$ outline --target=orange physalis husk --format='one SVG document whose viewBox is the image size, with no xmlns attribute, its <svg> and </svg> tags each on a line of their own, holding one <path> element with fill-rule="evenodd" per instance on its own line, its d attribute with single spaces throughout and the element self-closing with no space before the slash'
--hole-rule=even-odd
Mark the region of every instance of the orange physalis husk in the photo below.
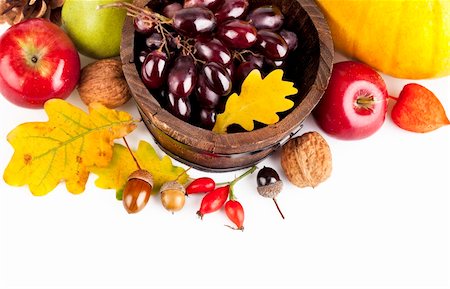
<svg viewBox="0 0 450 289">
<path fill-rule="evenodd" d="M 443 106 L 433 92 L 418 84 L 414 83 L 411 83 L 404 86 L 391 113 L 391 117 L 395 124 L 401 128 L 409 131 L 421 133 L 429 132 L 437 129 L 450 123 Z"/>
</svg>

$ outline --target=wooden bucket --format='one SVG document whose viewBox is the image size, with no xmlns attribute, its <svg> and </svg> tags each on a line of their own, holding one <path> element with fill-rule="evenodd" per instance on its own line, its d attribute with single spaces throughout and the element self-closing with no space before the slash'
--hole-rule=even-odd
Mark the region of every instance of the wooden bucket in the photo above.
<svg viewBox="0 0 450 289">
<path fill-rule="evenodd" d="M 158 102 L 147 89 L 140 78 L 134 62 L 135 33 L 132 19 L 127 17 L 123 30 L 121 46 L 121 57 L 124 73 L 140 113 L 148 129 L 161 149 L 175 159 L 195 168 L 210 171 L 230 171 L 250 166 L 258 162 L 276 150 L 294 135 L 301 127 L 302 123 L 316 105 L 326 89 L 331 72 L 334 54 L 333 44 L 329 28 L 323 15 L 314 0 L 279 0 L 267 1 L 249 0 L 250 9 L 269 4 L 277 5 L 282 11 L 285 16 L 285 25 L 286 29 L 296 32 L 299 39 L 299 45 L 296 51 L 289 56 L 289 64 L 285 71 L 286 78 L 294 83 L 299 92 L 294 99 L 296 106 L 288 112 L 282 115 L 282 120 L 275 124 L 263 127 L 250 132 L 229 133 L 220 135 L 184 122 L 163 109 Z M 136 0 L 134 4 L 141 7 L 145 6 L 149 0 Z"/>
</svg>

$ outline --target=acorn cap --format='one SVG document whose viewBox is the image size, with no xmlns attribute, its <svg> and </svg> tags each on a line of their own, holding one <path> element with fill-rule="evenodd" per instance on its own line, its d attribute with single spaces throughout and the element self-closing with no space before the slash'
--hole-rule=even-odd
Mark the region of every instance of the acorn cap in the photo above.
<svg viewBox="0 0 450 289">
<path fill-rule="evenodd" d="M 147 182 L 152 188 L 154 184 L 153 181 L 153 177 L 149 171 L 140 169 L 133 172 L 128 178 L 128 180 L 135 179 L 139 179 Z"/>
<path fill-rule="evenodd" d="M 261 196 L 274 199 L 281 191 L 283 186 L 283 182 L 280 180 L 274 183 L 262 186 L 258 186 L 257 189 L 258 192 Z"/>
<path fill-rule="evenodd" d="M 179 183 L 176 181 L 171 181 L 164 183 L 161 187 L 159 192 L 161 193 L 167 190 L 177 190 L 183 192 L 183 194 L 185 194 L 185 190 L 184 186 Z"/>
</svg>

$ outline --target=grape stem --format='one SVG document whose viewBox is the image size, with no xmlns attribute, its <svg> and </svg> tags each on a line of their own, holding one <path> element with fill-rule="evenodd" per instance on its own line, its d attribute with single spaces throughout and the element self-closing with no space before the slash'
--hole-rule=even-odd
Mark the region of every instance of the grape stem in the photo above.
<svg viewBox="0 0 450 289">
<path fill-rule="evenodd" d="M 238 51 L 234 51 L 233 56 L 233 58 L 238 58 L 241 62 L 245 62 L 245 58 L 244 58 L 243 54 L 248 53 L 253 55 L 256 56 L 257 54 L 250 50 L 245 49 L 247 50 Z"/>
<path fill-rule="evenodd" d="M 163 43 L 158 50 L 159 51 L 161 52 L 163 48 L 164 47 L 168 56 L 170 55 L 170 50 L 169 50 L 167 41 L 166 32 L 169 36 L 171 34 L 163 27 L 161 23 L 158 23 L 157 25 L 157 29 L 160 34 L 161 34 L 163 39 Z"/>
<path fill-rule="evenodd" d="M 234 51 L 233 54 L 233 58 L 237 59 L 242 62 L 246 61 L 245 60 L 243 56 L 240 52 L 236 51 Z"/>
<path fill-rule="evenodd" d="M 127 13 L 128 16 L 135 17 L 144 17 L 142 20 L 145 22 L 146 19 L 145 16 L 148 16 L 150 18 L 156 19 L 163 24 L 167 24 L 172 23 L 172 19 L 166 17 L 162 15 L 147 8 L 141 8 L 127 2 L 113 2 L 115 3 L 110 3 L 97 6 L 97 10 L 107 8 L 115 8 L 126 9 Z"/>
<path fill-rule="evenodd" d="M 173 22 L 173 20 L 158 13 L 152 10 L 147 7 L 143 8 L 139 7 L 127 2 L 115 2 L 113 3 L 105 4 L 97 6 L 97 9 L 114 8 L 125 9 L 127 12 L 127 16 L 134 18 L 138 18 L 145 24 L 151 27 L 156 26 L 158 33 L 162 35 L 163 39 L 163 44 L 157 50 L 161 52 L 164 48 L 168 56 L 170 55 L 170 51 L 168 45 L 168 36 L 173 40 L 177 39 L 163 26 L 164 24 L 171 25 Z M 183 55 L 189 55 L 193 58 L 195 62 L 199 62 L 205 65 L 205 62 L 196 58 L 193 51 L 193 45 L 188 42 L 188 40 L 182 39 L 178 39 L 177 43 L 183 50 Z"/>
</svg>

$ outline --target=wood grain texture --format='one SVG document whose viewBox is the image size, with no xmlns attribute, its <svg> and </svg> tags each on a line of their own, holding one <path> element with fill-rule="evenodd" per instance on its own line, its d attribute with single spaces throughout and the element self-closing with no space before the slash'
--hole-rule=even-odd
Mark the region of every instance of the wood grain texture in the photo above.
<svg viewBox="0 0 450 289">
<path fill-rule="evenodd" d="M 134 60 L 134 49 L 135 45 L 133 21 L 128 16 L 123 29 L 121 48 L 121 57 L 124 73 L 138 108 L 147 127 L 160 147 L 174 158 L 196 168 L 212 171 L 228 171 L 250 166 L 261 160 L 277 149 L 296 132 L 318 102 L 327 86 L 331 72 L 334 54 L 333 44 L 329 28 L 323 15 L 314 0 L 250 0 L 250 9 L 263 5 L 272 4 L 279 6 L 286 17 L 285 27 L 297 33 L 299 40 L 299 46 L 290 59 L 291 64 L 287 67 L 285 78 L 294 82 L 300 93 L 293 98 L 297 105 L 287 112 L 280 115 L 284 118 L 277 123 L 249 132 L 236 133 L 221 135 L 191 125 L 178 119 L 162 108 L 157 101 L 146 88 L 140 79 Z M 147 4 L 147 0 L 136 0 L 134 4 L 142 7 Z"/>
</svg>

